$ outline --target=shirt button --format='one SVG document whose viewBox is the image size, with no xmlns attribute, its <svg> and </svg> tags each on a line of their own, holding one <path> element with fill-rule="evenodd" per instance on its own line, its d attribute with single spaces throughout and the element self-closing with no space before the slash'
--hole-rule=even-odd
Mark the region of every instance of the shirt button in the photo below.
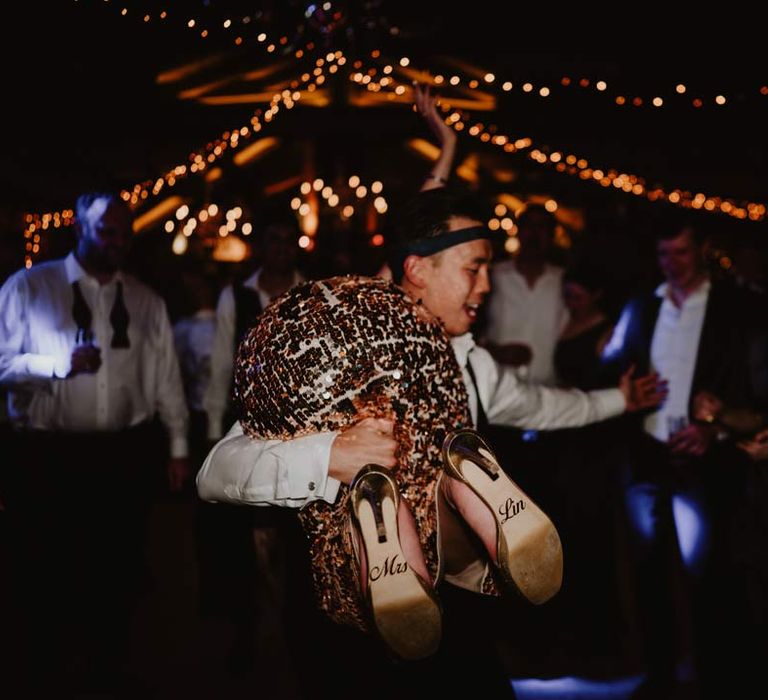
<svg viewBox="0 0 768 700">
<path fill-rule="evenodd" d="M 314 481 L 310 481 L 308 484 L 308 488 L 310 491 L 314 491 L 316 487 L 316 485 Z"/>
</svg>

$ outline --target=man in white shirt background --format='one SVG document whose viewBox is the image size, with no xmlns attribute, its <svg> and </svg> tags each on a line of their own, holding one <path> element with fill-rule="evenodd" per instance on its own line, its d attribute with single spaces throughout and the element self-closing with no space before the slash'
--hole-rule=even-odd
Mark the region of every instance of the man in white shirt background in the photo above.
<svg viewBox="0 0 768 700">
<path fill-rule="evenodd" d="M 258 238 L 260 266 L 244 279 L 226 286 L 220 293 L 216 307 L 216 330 L 211 358 L 211 375 L 203 401 L 208 418 L 208 439 L 214 442 L 222 437 L 224 425 L 229 426 L 234 419 L 230 407 L 233 375 L 233 359 L 239 342 L 244 334 L 256 321 L 261 311 L 273 300 L 304 279 L 297 266 L 299 230 L 295 219 L 282 215 L 265 219 L 264 229 L 256 234 Z"/>
<path fill-rule="evenodd" d="M 519 368 L 521 375 L 536 383 L 553 386 L 556 382 L 553 360 L 555 346 L 568 317 L 562 294 L 562 268 L 551 263 L 549 258 L 553 243 L 556 221 L 553 215 L 542 205 L 528 204 L 517 218 L 517 237 L 520 247 L 515 257 L 497 262 L 492 270 L 492 291 L 489 297 L 484 334 L 486 347 L 498 362 Z"/>
<path fill-rule="evenodd" d="M 89 684 L 116 684 L 127 640 L 132 609 L 143 572 L 146 527 L 156 470 L 165 455 L 170 489 L 181 489 L 187 475 L 187 412 L 171 328 L 164 302 L 155 292 L 122 269 L 133 236 L 131 211 L 123 200 L 113 193 L 96 192 L 82 195 L 76 203 L 76 248 L 65 258 L 36 265 L 13 274 L 0 289 L 0 382 L 9 394 L 9 415 L 15 429 L 13 452 L 3 462 L 4 498 L 17 553 L 14 571 L 27 638 L 21 661 L 30 665 L 22 675 L 26 683 L 44 679 L 64 693 L 73 674 Z M 167 441 L 158 433 L 157 414 L 165 427 Z"/>
<path fill-rule="evenodd" d="M 182 283 L 187 314 L 177 319 L 173 326 L 173 334 L 190 416 L 188 433 L 190 449 L 190 460 L 195 469 L 201 463 L 208 449 L 207 432 L 207 419 L 203 404 L 203 399 L 209 385 L 211 372 L 211 358 L 216 330 L 215 299 L 212 282 L 201 269 L 184 272 Z"/>
</svg>

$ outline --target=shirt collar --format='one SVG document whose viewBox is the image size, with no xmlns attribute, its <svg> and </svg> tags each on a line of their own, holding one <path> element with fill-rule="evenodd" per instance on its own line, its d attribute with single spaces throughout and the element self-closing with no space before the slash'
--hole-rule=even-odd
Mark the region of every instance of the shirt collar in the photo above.
<svg viewBox="0 0 768 700">
<path fill-rule="evenodd" d="M 254 273 L 247 278 L 243 284 L 246 286 L 251 286 L 254 290 L 264 292 L 262 293 L 267 294 L 260 286 L 259 282 L 263 267 L 259 267 Z M 303 276 L 296 270 L 294 270 L 293 277 L 292 286 L 295 286 L 304 281 Z"/>
<path fill-rule="evenodd" d="M 686 299 L 686 303 L 689 300 L 694 300 L 708 295 L 711 287 L 711 281 L 708 276 Z M 655 293 L 656 296 L 662 299 L 669 299 L 669 285 L 667 282 L 663 282 L 656 288 Z"/>
<path fill-rule="evenodd" d="M 468 332 L 462 335 L 453 337 L 451 339 L 451 344 L 458 363 L 461 368 L 465 368 L 468 362 L 468 355 L 474 348 L 476 344 L 472 334 Z"/>
<path fill-rule="evenodd" d="M 84 269 L 77 259 L 73 251 L 71 251 L 64 260 L 65 271 L 68 284 L 78 282 L 83 279 L 88 279 L 93 283 L 98 284 L 94 278 Z M 125 281 L 122 271 L 118 270 L 107 285 L 117 281 Z"/>
<path fill-rule="evenodd" d="M 544 263 L 542 273 L 537 280 L 552 276 L 559 277 L 562 270 L 560 267 L 549 263 Z M 514 271 L 518 276 L 524 277 L 518 269 L 515 259 L 510 259 L 511 264 Z"/>
<path fill-rule="evenodd" d="M 260 276 L 262 267 L 258 267 L 242 284 L 245 286 L 249 286 L 256 290 L 259 288 L 258 283 Z"/>
<path fill-rule="evenodd" d="M 65 259 L 65 269 L 68 283 L 71 284 L 87 276 L 87 273 L 80 264 L 75 256 L 74 251 L 72 251 Z"/>
<path fill-rule="evenodd" d="M 215 319 L 216 315 L 215 310 L 206 308 L 204 309 L 199 309 L 193 314 L 193 318 L 202 320 Z"/>
</svg>

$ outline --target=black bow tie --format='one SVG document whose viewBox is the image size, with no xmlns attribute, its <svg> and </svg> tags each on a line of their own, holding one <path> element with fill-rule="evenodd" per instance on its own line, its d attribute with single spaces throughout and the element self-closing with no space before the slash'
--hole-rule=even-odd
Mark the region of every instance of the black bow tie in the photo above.
<svg viewBox="0 0 768 700">
<path fill-rule="evenodd" d="M 92 320 L 92 313 L 83 296 L 78 281 L 72 284 L 74 299 L 72 311 L 74 320 L 77 325 L 76 344 L 86 344 L 91 342 L 92 338 L 91 326 Z"/>
<path fill-rule="evenodd" d="M 114 303 L 110 315 L 110 320 L 113 330 L 113 335 L 111 343 L 111 348 L 130 348 L 130 341 L 127 332 L 130 318 L 124 302 L 123 293 L 123 283 L 118 280 Z M 72 286 L 74 299 L 72 311 L 77 327 L 76 343 L 89 343 L 92 339 L 92 313 L 84 298 L 78 282 L 74 282 Z"/>
<path fill-rule="evenodd" d="M 126 348 L 130 347 L 130 343 L 127 332 L 129 323 L 129 315 L 124 303 L 123 296 L 123 283 L 118 280 L 115 300 L 110 315 L 110 320 L 113 330 L 113 336 L 111 344 L 112 348 Z"/>
</svg>

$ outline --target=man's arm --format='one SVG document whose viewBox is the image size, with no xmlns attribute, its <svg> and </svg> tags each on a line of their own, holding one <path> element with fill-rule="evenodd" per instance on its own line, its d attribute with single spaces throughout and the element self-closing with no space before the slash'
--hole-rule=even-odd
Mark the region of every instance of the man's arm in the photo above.
<svg viewBox="0 0 768 700">
<path fill-rule="evenodd" d="M 445 186 L 449 180 L 455 156 L 457 141 L 457 135 L 454 129 L 446 124 L 437 107 L 437 97 L 430 92 L 430 87 L 414 83 L 414 100 L 416 109 L 424 119 L 436 138 L 440 147 L 440 153 L 429 174 L 421 187 L 421 191 L 439 188 Z"/>
<path fill-rule="evenodd" d="M 236 422 L 225 437 L 217 443 L 208 455 L 197 477 L 198 492 L 202 500 L 261 506 L 272 505 L 299 508 L 312 501 L 321 499 L 331 503 L 335 502 L 340 484 L 349 483 L 364 465 L 374 463 L 390 467 L 395 465 L 397 445 L 393 437 L 393 423 L 385 419 L 366 418 L 339 433 L 323 432 L 284 441 L 274 440 L 259 440 L 244 434 L 242 426 Z"/>
<path fill-rule="evenodd" d="M 154 370 L 155 396 L 158 413 L 170 436 L 170 458 L 186 458 L 188 454 L 187 434 L 188 422 L 188 410 L 171 326 L 165 304 L 160 298 L 152 307 L 154 318 L 151 326 L 157 353 Z"/>
<path fill-rule="evenodd" d="M 28 335 L 30 305 L 29 301 L 30 295 L 25 271 L 20 271 L 11 276 L 0 289 L 0 384 L 9 387 L 35 386 L 42 387 L 48 385 L 53 378 L 65 378 L 71 370 L 70 347 L 59 346 L 59 334 L 52 334 L 50 353 L 29 352 L 25 350 L 25 340 Z"/>
<path fill-rule="evenodd" d="M 477 368 L 478 379 L 482 375 L 481 397 L 490 423 L 529 429 L 553 429 L 578 427 L 619 415 L 627 410 L 638 410 L 656 405 L 661 402 L 666 394 L 666 383 L 654 375 L 633 379 L 630 370 L 623 375 L 618 387 L 588 392 L 557 389 L 521 382 L 513 369 L 499 366 L 483 348 L 475 348 L 472 353 L 473 366 Z"/>
</svg>

